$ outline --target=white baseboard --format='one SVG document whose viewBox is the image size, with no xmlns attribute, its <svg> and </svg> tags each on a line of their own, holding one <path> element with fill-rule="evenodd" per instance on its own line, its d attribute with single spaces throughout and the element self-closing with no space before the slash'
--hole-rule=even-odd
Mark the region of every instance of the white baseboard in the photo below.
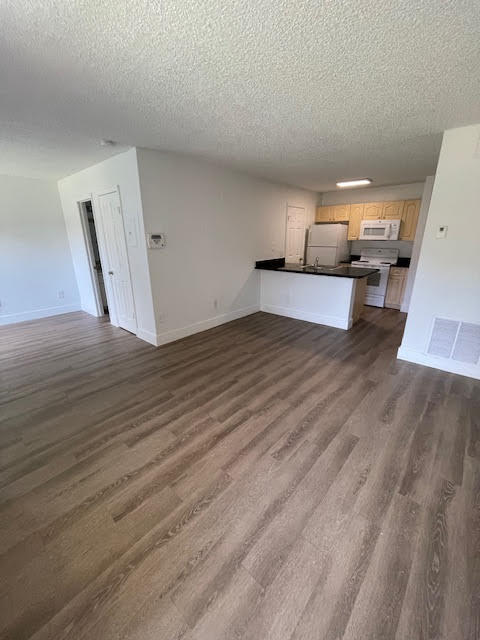
<svg viewBox="0 0 480 640">
<path fill-rule="evenodd" d="M 140 339 L 149 343 L 155 346 L 158 346 L 157 341 L 157 334 L 140 328 L 138 328 L 136 334 L 136 336 Z"/>
<path fill-rule="evenodd" d="M 5 325 L 44 318 L 82 310 L 80 304 L 78 303 L 69 305 L 32 310 L 13 314 L 0 315 L 0 325 Z"/>
<path fill-rule="evenodd" d="M 202 321 L 181 328 L 168 331 L 156 335 L 156 346 L 160 346 L 167 343 L 175 341 L 188 336 L 220 325 L 245 316 L 258 312 L 260 309 L 259 305 L 254 305 L 243 308 Z M 141 337 L 148 342 L 151 342 L 145 337 Z M 138 337 L 140 337 L 137 332 Z"/>
<path fill-rule="evenodd" d="M 274 305 L 260 304 L 260 310 L 262 311 L 274 314 L 307 321 L 310 322 L 324 325 L 347 330 L 352 326 L 352 321 L 353 320 L 334 316 L 312 313 L 304 310 Z"/>
<path fill-rule="evenodd" d="M 82 306 L 81 309 L 82 310 L 90 315 L 94 316 L 95 317 L 100 317 L 105 314 L 99 314 L 97 309 L 92 307 L 90 307 Z"/>
<path fill-rule="evenodd" d="M 397 354 L 397 358 L 403 360 L 452 373 L 476 379 L 480 379 L 480 367 L 476 365 L 458 362 L 454 360 L 429 355 L 400 345 Z"/>
</svg>

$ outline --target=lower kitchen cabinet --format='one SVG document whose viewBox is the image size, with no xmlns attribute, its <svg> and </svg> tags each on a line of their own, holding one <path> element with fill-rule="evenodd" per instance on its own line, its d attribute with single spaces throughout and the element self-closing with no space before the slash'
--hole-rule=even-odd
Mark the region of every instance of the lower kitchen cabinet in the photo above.
<svg viewBox="0 0 480 640">
<path fill-rule="evenodd" d="M 403 300 L 408 274 L 408 268 L 398 267 L 391 267 L 390 269 L 385 300 L 385 307 L 396 309 L 400 309 Z"/>
</svg>

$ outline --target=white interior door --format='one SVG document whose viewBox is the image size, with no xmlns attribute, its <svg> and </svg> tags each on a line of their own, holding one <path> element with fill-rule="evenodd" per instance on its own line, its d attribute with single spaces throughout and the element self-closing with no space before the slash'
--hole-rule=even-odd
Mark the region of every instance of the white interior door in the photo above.
<svg viewBox="0 0 480 640">
<path fill-rule="evenodd" d="M 304 258 L 305 228 L 305 209 L 300 207 L 288 206 L 287 209 L 286 247 L 286 263 L 299 263 Z"/>
<path fill-rule="evenodd" d="M 119 326 L 135 334 L 137 328 L 133 295 L 123 221 L 119 192 L 115 190 L 98 196 L 99 209 L 102 221 L 106 257 L 108 262 L 108 268 L 105 278 L 109 278 L 114 300 L 116 320 Z"/>
</svg>

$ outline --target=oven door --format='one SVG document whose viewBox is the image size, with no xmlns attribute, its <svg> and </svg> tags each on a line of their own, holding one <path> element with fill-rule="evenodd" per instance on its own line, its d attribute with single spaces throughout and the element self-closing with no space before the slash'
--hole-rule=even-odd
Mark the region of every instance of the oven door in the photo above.
<svg viewBox="0 0 480 640">
<path fill-rule="evenodd" d="M 372 274 L 367 277 L 367 293 L 378 295 L 385 295 L 387 287 L 388 280 L 389 268 L 380 268 L 377 272 Z"/>
<path fill-rule="evenodd" d="M 367 281 L 365 303 L 368 305 L 383 307 L 385 298 L 389 274 L 389 267 L 380 267 L 377 272 L 368 276 Z"/>
<path fill-rule="evenodd" d="M 359 238 L 362 240 L 386 240 L 390 239 L 391 231 L 391 226 L 390 222 L 378 220 L 373 221 L 365 220 L 361 222 L 360 234 Z"/>
</svg>

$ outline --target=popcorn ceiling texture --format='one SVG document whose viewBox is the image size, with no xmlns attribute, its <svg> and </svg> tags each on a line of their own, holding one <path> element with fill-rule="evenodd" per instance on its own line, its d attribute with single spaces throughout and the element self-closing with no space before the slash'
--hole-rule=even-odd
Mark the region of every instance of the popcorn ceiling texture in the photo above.
<svg viewBox="0 0 480 640">
<path fill-rule="evenodd" d="M 192 153 L 260 176 L 321 191 L 331 189 L 339 177 L 371 176 L 377 185 L 417 181 L 434 172 L 442 134 L 444 129 L 480 121 L 480 3 L 476 0 L 348 0 L 344 1 L 238 0 L 121 0 L 3 0 L 0 4 L 2 35 L 0 46 L 0 172 L 52 178 L 63 176 L 101 160 L 119 149 L 100 148 L 99 138 L 115 139 L 122 144 Z"/>
</svg>

